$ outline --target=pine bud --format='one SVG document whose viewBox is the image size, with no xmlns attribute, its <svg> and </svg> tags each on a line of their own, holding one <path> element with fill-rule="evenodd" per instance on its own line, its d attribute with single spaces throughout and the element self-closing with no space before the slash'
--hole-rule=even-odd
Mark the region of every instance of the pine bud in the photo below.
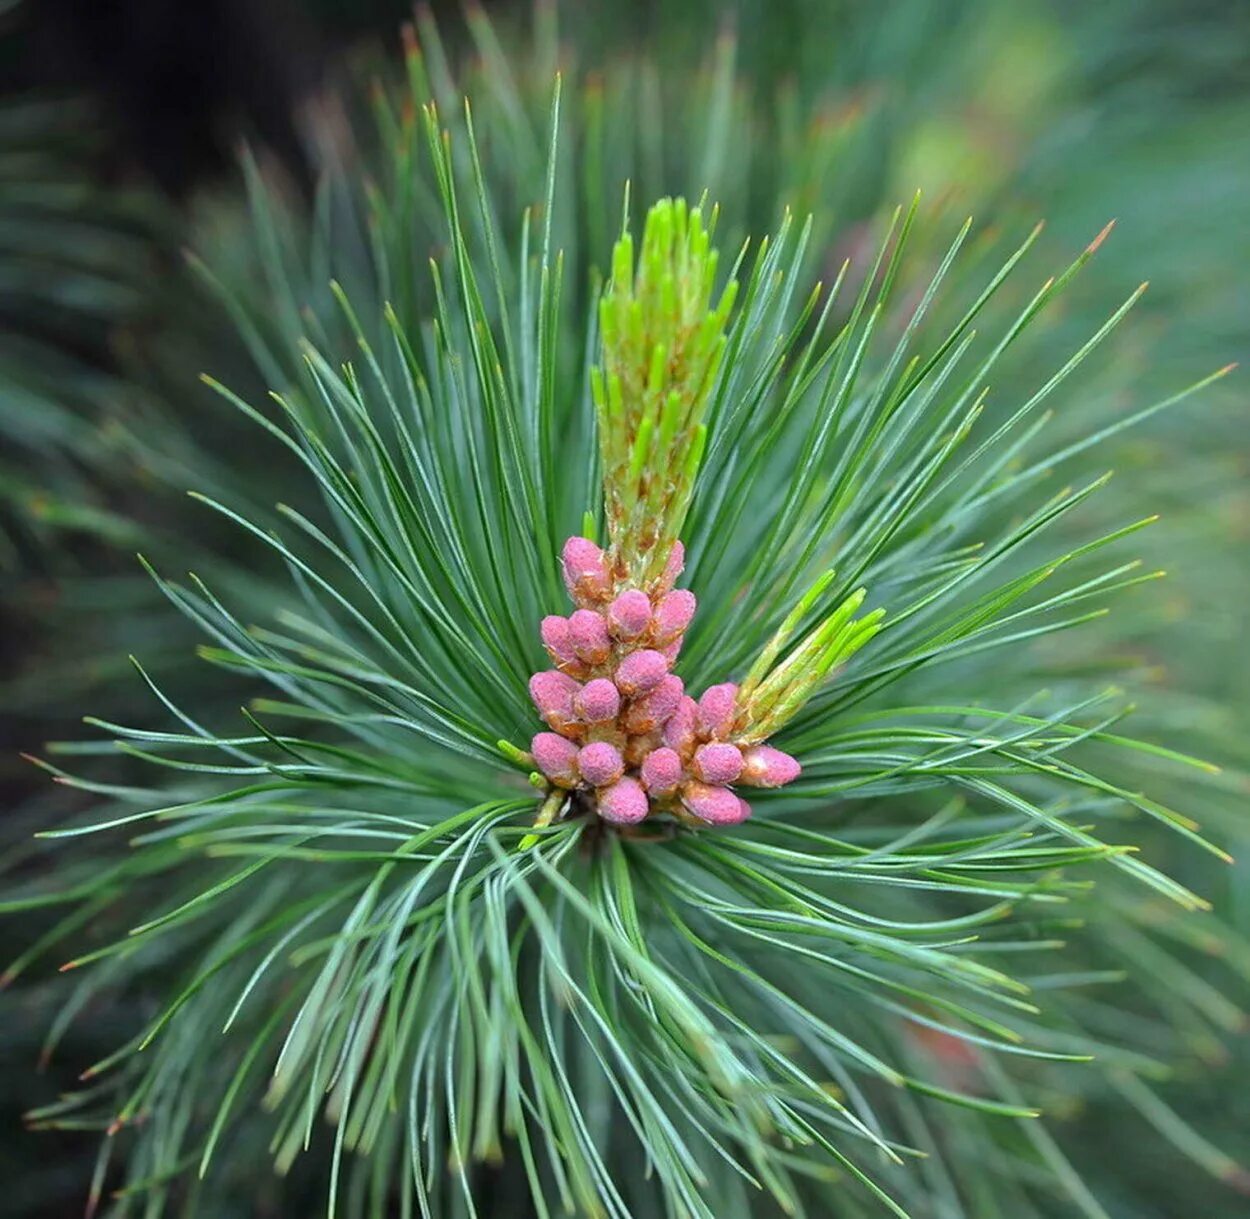
<svg viewBox="0 0 1250 1219">
<path fill-rule="evenodd" d="M 711 785 L 695 781 L 687 783 L 682 791 L 682 801 L 696 817 L 715 825 L 728 825 L 740 823 L 750 815 L 750 807 L 728 787 Z"/>
<path fill-rule="evenodd" d="M 562 787 L 576 787 L 579 778 L 577 765 L 578 749 L 574 743 L 553 732 L 541 732 L 532 737 L 531 752 L 538 767 L 549 780 Z"/>
<path fill-rule="evenodd" d="M 684 696 L 665 725 L 663 735 L 665 744 L 684 756 L 694 747 L 698 712 L 698 704 L 689 696 Z"/>
<path fill-rule="evenodd" d="M 623 726 L 628 733 L 650 733 L 661 727 L 669 720 L 684 696 L 684 684 L 681 678 L 669 674 L 653 690 L 631 703 L 625 714 Z"/>
<path fill-rule="evenodd" d="M 571 638 L 568 619 L 558 615 L 548 615 L 541 621 L 540 632 L 543 644 L 553 662 L 558 666 L 576 664 L 578 659 L 574 651 Z"/>
<path fill-rule="evenodd" d="M 788 784 L 798 777 L 801 772 L 800 764 L 791 755 L 768 745 L 751 746 L 743 751 L 743 767 L 738 781 L 749 786 L 774 788 Z"/>
<path fill-rule="evenodd" d="M 738 779 L 743 767 L 743 756 L 740 750 L 732 744 L 718 743 L 711 743 L 702 746 L 696 750 L 693 761 L 693 770 L 697 778 L 708 784 L 729 784 Z"/>
<path fill-rule="evenodd" d="M 573 698 L 573 709 L 583 721 L 592 724 L 596 724 L 614 721 L 619 713 L 621 702 L 620 694 L 613 682 L 605 678 L 596 678 L 587 683 Z"/>
<path fill-rule="evenodd" d="M 616 782 L 623 775 L 624 765 L 620 752 L 613 746 L 605 742 L 596 742 L 584 746 L 577 754 L 577 768 L 585 782 L 595 787 L 605 787 Z"/>
<path fill-rule="evenodd" d="M 652 609 L 650 600 L 642 590 L 632 589 L 622 593 L 612 602 L 608 612 L 609 623 L 613 634 L 619 639 L 630 640 L 637 638 L 645 631 L 650 621 Z"/>
<path fill-rule="evenodd" d="M 538 712 L 547 723 L 558 731 L 564 731 L 577 723 L 577 716 L 573 707 L 573 697 L 582 689 L 577 681 L 557 670 L 548 670 L 534 674 L 529 680 L 529 692 Z"/>
<path fill-rule="evenodd" d="M 692 620 L 697 607 L 697 599 L 688 589 L 670 591 L 662 597 L 656 607 L 652 622 L 653 637 L 659 645 L 673 642 L 683 634 Z"/>
<path fill-rule="evenodd" d="M 712 737 L 723 737 L 730 731 L 736 711 L 737 686 L 733 683 L 722 683 L 708 688 L 699 700 L 698 728 L 704 735 Z"/>
<path fill-rule="evenodd" d="M 611 651 L 611 645 L 606 622 L 601 614 L 593 610 L 579 609 L 572 614 L 569 620 L 569 634 L 573 649 L 579 658 L 589 664 L 594 665 L 600 664 L 607 659 Z"/>
<path fill-rule="evenodd" d="M 663 798 L 672 794 L 685 777 L 681 758 L 672 748 L 662 747 L 649 753 L 643 761 L 640 771 L 640 777 L 643 785 L 652 796 Z"/>
<path fill-rule="evenodd" d="M 619 690 L 628 697 L 634 697 L 656 687 L 668 673 L 668 661 L 659 651 L 645 649 L 631 654 L 625 658 L 617 669 L 615 679 Z"/>
<path fill-rule="evenodd" d="M 638 781 L 630 777 L 625 777 L 599 792 L 599 812 L 603 819 L 615 824 L 636 824 L 646 818 L 649 808 L 647 795 Z"/>
<path fill-rule="evenodd" d="M 562 553 L 563 577 L 571 597 L 579 604 L 596 603 L 606 599 L 611 590 L 611 579 L 603 551 L 591 541 L 583 537 L 571 537 L 565 543 Z"/>
</svg>

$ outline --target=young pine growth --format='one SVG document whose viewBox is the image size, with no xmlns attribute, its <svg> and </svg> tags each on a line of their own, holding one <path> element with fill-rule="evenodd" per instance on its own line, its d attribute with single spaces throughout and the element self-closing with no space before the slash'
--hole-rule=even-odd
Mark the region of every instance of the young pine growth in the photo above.
<svg viewBox="0 0 1250 1219">
<path fill-rule="evenodd" d="M 683 563 L 678 538 L 690 504 L 708 436 L 704 418 L 725 348 L 725 330 L 737 292 L 737 280 L 730 279 L 713 305 L 719 255 L 711 245 L 716 213 L 706 226 L 701 208 L 688 208 L 684 200 L 665 200 L 650 208 L 636 259 L 632 237 L 627 230 L 613 248 L 611 281 L 598 307 L 603 362 L 590 370 L 603 471 L 605 509 L 610 545 L 604 560 L 612 586 L 654 595 L 664 583 L 671 586 Z M 592 553 L 579 542 L 572 548 L 594 562 Z"/>
<path fill-rule="evenodd" d="M 543 644 L 556 668 L 534 674 L 528 687 L 536 709 L 551 730 L 534 735 L 530 753 L 553 793 L 568 792 L 544 806 L 544 824 L 562 808 L 589 812 L 615 825 L 633 825 L 656 813 L 670 813 L 691 826 L 739 824 L 752 814 L 736 787 L 781 787 L 800 775 L 800 762 L 763 742 L 797 714 L 823 678 L 876 634 L 884 611 L 853 618 L 866 593 L 858 589 L 781 660 L 781 652 L 832 578 L 831 572 L 798 602 L 753 666 L 742 688 L 728 681 L 710 687 L 696 700 L 673 671 L 698 604 L 692 592 L 674 587 L 684 569 L 684 547 L 678 536 L 687 514 L 706 441 L 705 412 L 724 348 L 724 334 L 738 285 L 732 278 L 712 306 L 718 256 L 699 208 L 663 199 L 648 214 L 635 270 L 633 242 L 628 230 L 615 245 L 612 280 L 600 304 L 602 364 L 592 369 L 610 544 L 605 552 L 587 537 L 569 537 L 560 556 L 564 583 L 577 608 L 569 617 L 545 616 L 540 627 Z"/>
</svg>

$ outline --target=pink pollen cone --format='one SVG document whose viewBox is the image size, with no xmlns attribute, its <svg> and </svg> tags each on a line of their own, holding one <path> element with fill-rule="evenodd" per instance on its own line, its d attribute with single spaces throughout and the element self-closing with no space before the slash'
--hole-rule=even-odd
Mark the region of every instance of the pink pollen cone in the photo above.
<svg viewBox="0 0 1250 1219">
<path fill-rule="evenodd" d="M 681 678 L 669 674 L 652 690 L 632 703 L 627 710 L 624 719 L 624 727 L 627 732 L 638 734 L 653 732 L 667 722 L 679 705 L 684 694 L 684 684 Z"/>
<path fill-rule="evenodd" d="M 601 791 L 599 795 L 599 814 L 603 819 L 615 824 L 636 824 L 646 818 L 649 808 L 647 795 L 637 780 L 631 777 L 624 777 L 611 786 Z"/>
<path fill-rule="evenodd" d="M 605 599 L 610 591 L 611 581 L 603 551 L 588 539 L 581 537 L 570 537 L 563 546 L 562 556 L 563 577 L 570 594 L 577 603 L 594 603 Z"/>
<path fill-rule="evenodd" d="M 583 779 L 593 787 L 605 787 L 616 782 L 623 775 L 624 765 L 620 752 L 610 744 L 603 742 L 598 742 L 584 746 L 577 755 L 577 767 Z"/>
<path fill-rule="evenodd" d="M 665 725 L 663 733 L 665 744 L 684 755 L 694 746 L 698 705 L 691 696 L 684 696 Z"/>
<path fill-rule="evenodd" d="M 738 779 L 743 767 L 743 756 L 740 750 L 733 744 L 711 743 L 702 746 L 696 750 L 693 761 L 693 769 L 696 776 L 706 784 L 729 784 Z"/>
<path fill-rule="evenodd" d="M 608 612 L 609 623 L 613 634 L 618 638 L 625 640 L 635 639 L 645 631 L 651 619 L 651 603 L 645 593 L 637 589 L 622 592 L 610 605 Z"/>
<path fill-rule="evenodd" d="M 538 767 L 547 778 L 561 787 L 575 787 L 578 782 L 577 758 L 578 750 L 574 743 L 553 732 L 541 732 L 532 737 L 531 750 Z"/>
<path fill-rule="evenodd" d="M 581 718 L 588 723 L 603 723 L 615 720 L 619 712 L 621 700 L 619 692 L 614 684 L 606 678 L 596 678 L 587 683 L 573 699 L 573 708 Z"/>
<path fill-rule="evenodd" d="M 692 620 L 697 607 L 697 601 L 693 593 L 688 590 L 680 589 L 665 594 L 658 604 L 652 622 L 653 636 L 658 643 L 665 644 L 675 641 L 683 634 Z"/>
<path fill-rule="evenodd" d="M 616 671 L 615 681 L 622 693 L 629 697 L 633 697 L 651 690 L 661 682 L 668 672 L 668 663 L 665 657 L 658 651 L 646 649 L 632 653 L 624 659 Z"/>
<path fill-rule="evenodd" d="M 641 784 L 654 796 L 663 797 L 670 795 L 684 779 L 682 760 L 672 748 L 662 747 L 651 751 L 644 760 L 640 769 Z"/>
<path fill-rule="evenodd" d="M 750 786 L 771 788 L 786 785 L 798 777 L 801 772 L 801 767 L 797 760 L 783 751 L 767 745 L 751 746 L 743 751 L 743 767 L 739 781 Z"/>
<path fill-rule="evenodd" d="M 659 591 L 665 593 L 672 589 L 684 569 L 685 559 L 685 552 L 682 542 L 676 541 L 670 553 L 666 565 L 661 577 Z"/>
<path fill-rule="evenodd" d="M 529 693 L 540 715 L 553 727 L 560 730 L 577 722 L 572 703 L 573 697 L 581 688 L 578 682 L 557 670 L 548 670 L 533 674 L 529 682 Z"/>
<path fill-rule="evenodd" d="M 602 615 L 595 611 L 586 609 L 579 609 L 573 613 L 569 619 L 569 633 L 573 649 L 579 658 L 590 664 L 600 664 L 610 655 L 611 647 L 607 625 Z"/>
<path fill-rule="evenodd" d="M 698 782 L 690 782 L 683 787 L 682 796 L 683 802 L 689 810 L 701 819 L 715 825 L 738 824 L 750 814 L 749 806 L 727 787 L 711 785 Z"/>
<path fill-rule="evenodd" d="M 548 615 L 541 621 L 540 632 L 543 644 L 551 658 L 557 665 L 574 663 L 578 660 L 573 648 L 568 619 L 557 615 Z"/>
<path fill-rule="evenodd" d="M 722 683 L 708 688 L 699 700 L 698 726 L 701 732 L 710 737 L 721 737 L 729 731 L 736 711 L 737 686 L 733 683 Z"/>
</svg>

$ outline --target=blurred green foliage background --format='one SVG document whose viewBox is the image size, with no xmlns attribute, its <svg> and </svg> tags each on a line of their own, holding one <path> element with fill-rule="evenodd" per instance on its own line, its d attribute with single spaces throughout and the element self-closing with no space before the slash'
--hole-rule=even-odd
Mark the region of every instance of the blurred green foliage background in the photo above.
<svg viewBox="0 0 1250 1219">
<path fill-rule="evenodd" d="M 67 52 L 55 73 L 31 68 L 50 34 L 17 5 L 2 60 L 15 78 L 0 107 L 0 542 L 3 588 L 1 709 L 8 725 L 0 770 L 10 864 L 27 875 L 52 866 L 28 836 L 82 802 L 15 756 L 78 733 L 83 712 L 138 723 L 153 714 L 125 656 L 138 651 L 154 673 L 185 666 L 195 640 L 135 566 L 134 551 L 213 574 L 217 588 L 251 585 L 237 539 L 191 511 L 180 491 L 188 483 L 271 500 L 263 459 L 244 450 L 197 377 L 206 368 L 235 387 L 263 392 L 266 378 L 182 253 L 192 246 L 243 296 L 262 290 L 247 244 L 243 181 L 231 155 L 237 137 L 254 136 L 260 161 L 285 182 L 293 215 L 301 213 L 339 126 L 367 107 L 369 78 L 394 73 L 405 4 L 288 3 L 264 34 L 223 5 L 216 45 L 197 34 L 144 46 L 138 35 L 167 18 L 159 5 L 135 5 L 112 65 Z M 1146 279 L 1151 285 L 1116 356 L 1115 377 L 1081 383 L 1091 400 L 1141 390 L 1111 407 L 1126 411 L 1250 354 L 1250 12 L 1245 4 L 1054 0 L 855 3 L 851 0 L 654 0 L 489 5 L 499 46 L 538 95 L 544 70 L 557 62 L 578 94 L 586 129 L 602 124 L 604 157 L 624 156 L 628 113 L 649 106 L 662 136 L 628 150 L 650 190 L 711 190 L 737 229 L 763 228 L 785 207 L 814 212 L 827 266 L 862 249 L 871 221 L 918 189 L 933 219 L 971 216 L 1008 242 L 1045 217 L 1044 249 L 1059 266 L 1114 219 L 1117 225 L 1047 341 L 1065 351 Z M 1115 467 L 1121 500 L 1163 516 L 1139 550 L 1171 577 L 1142 591 L 1104 640 L 1130 681 L 1152 693 L 1142 733 L 1220 762 L 1225 773 L 1192 810 L 1240 862 L 1177 861 L 1181 880 L 1209 896 L 1242 948 L 1214 960 L 1199 929 L 1179 989 L 1219 988 L 1212 1023 L 1182 1021 L 1186 1055 L 1151 1122 L 1123 1117 L 1123 1097 L 1087 1097 L 1072 1105 L 1067 1152 L 1115 1217 L 1242 1216 L 1250 1204 L 1250 1186 L 1229 1157 L 1246 1156 L 1250 1071 L 1243 1008 L 1250 999 L 1250 840 L 1246 819 L 1250 666 L 1244 642 L 1250 598 L 1250 394 L 1237 374 L 1179 412 L 1166 413 L 1086 455 L 1089 470 Z M 39 1047 L 67 992 L 43 969 L 1 999 L 0 1215 L 80 1214 L 97 1158 L 93 1134 L 26 1132 L 20 1115 L 71 1085 L 76 1068 L 132 1026 L 133 1012 L 93 1008 L 41 1071 Z M 232 69 L 224 96 L 205 88 L 184 116 L 191 150 L 172 177 L 159 167 L 180 113 L 177 47 L 238 61 L 233 37 L 250 41 L 260 79 L 272 57 L 299 57 L 266 83 Z M 744 161 L 690 160 L 682 98 L 720 114 L 728 150 L 741 129 Z M 452 64 L 477 64 L 488 88 L 493 67 L 473 23 L 448 4 L 438 25 Z M 135 139 L 135 96 L 174 112 L 159 140 Z M 48 926 L 37 915 L 5 924 L 12 958 Z M 589 217 L 570 231 L 599 249 L 608 233 Z M 1068 396 L 1063 427 L 1082 436 L 1081 399 Z M 57 21 L 73 22 L 76 6 L 62 3 Z"/>
</svg>

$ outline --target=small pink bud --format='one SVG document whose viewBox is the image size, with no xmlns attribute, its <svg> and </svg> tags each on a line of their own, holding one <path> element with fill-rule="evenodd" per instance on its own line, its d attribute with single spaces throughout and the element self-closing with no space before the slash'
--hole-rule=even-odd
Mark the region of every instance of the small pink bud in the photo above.
<svg viewBox="0 0 1250 1219">
<path fill-rule="evenodd" d="M 650 733 L 663 726 L 676 710 L 684 695 L 684 684 L 681 678 L 668 674 L 654 689 L 631 703 L 625 714 L 624 727 L 628 733 Z"/>
<path fill-rule="evenodd" d="M 656 687 L 668 673 L 668 661 L 659 651 L 644 649 L 631 654 L 624 659 L 616 671 L 615 680 L 622 693 L 629 697 L 633 697 Z"/>
<path fill-rule="evenodd" d="M 684 569 L 685 555 L 683 544 L 679 540 L 674 544 L 661 577 L 658 592 L 665 593 L 672 589 Z"/>
<path fill-rule="evenodd" d="M 620 694 L 613 682 L 605 678 L 596 678 L 587 683 L 573 699 L 573 707 L 580 718 L 588 723 L 602 723 L 615 720 L 620 710 Z"/>
<path fill-rule="evenodd" d="M 671 642 L 663 646 L 659 650 L 671 664 L 675 662 L 681 650 L 684 640 L 684 636 L 679 636 Z"/>
<path fill-rule="evenodd" d="M 529 692 L 539 714 L 557 731 L 562 731 L 578 721 L 572 704 L 573 696 L 578 693 L 581 687 L 574 679 L 556 670 L 548 670 L 533 674 L 529 682 Z"/>
<path fill-rule="evenodd" d="M 599 793 L 599 813 L 603 819 L 616 824 L 635 824 L 645 819 L 650 808 L 647 795 L 637 780 L 631 777 L 624 777 Z"/>
<path fill-rule="evenodd" d="M 577 767 L 583 779 L 593 787 L 605 787 L 621 778 L 624 770 L 624 765 L 620 752 L 613 746 L 605 742 L 596 742 L 583 747 L 577 754 Z"/>
<path fill-rule="evenodd" d="M 640 771 L 641 784 L 654 796 L 663 797 L 671 794 L 683 780 L 684 776 L 682 761 L 679 755 L 671 748 L 663 747 L 649 753 L 643 761 Z"/>
<path fill-rule="evenodd" d="M 743 756 L 740 750 L 732 744 L 711 743 L 702 746 L 696 750 L 693 761 L 693 769 L 696 776 L 707 784 L 729 784 L 737 780 L 743 766 Z"/>
<path fill-rule="evenodd" d="M 578 748 L 574 743 L 553 732 L 541 732 L 532 737 L 531 752 L 539 769 L 546 777 L 559 786 L 572 788 L 578 784 L 577 758 Z"/>
<path fill-rule="evenodd" d="M 698 728 L 703 734 L 713 737 L 721 737 L 729 731 L 736 712 L 737 686 L 733 683 L 722 683 L 708 688 L 699 700 Z"/>
<path fill-rule="evenodd" d="M 695 741 L 698 704 L 689 696 L 684 696 L 665 725 L 663 735 L 665 744 L 684 756 L 693 748 Z"/>
<path fill-rule="evenodd" d="M 563 576 L 570 595 L 580 604 L 587 602 L 593 603 L 606 599 L 611 587 L 611 581 L 603 551 L 588 539 L 581 537 L 570 537 L 563 546 L 562 556 Z"/>
<path fill-rule="evenodd" d="M 568 619 L 557 615 L 548 615 L 541 621 L 540 632 L 543 644 L 554 663 L 559 664 L 575 664 L 577 660 L 570 635 Z"/>
<path fill-rule="evenodd" d="M 801 772 L 801 767 L 797 760 L 783 751 L 767 745 L 756 745 L 743 750 L 743 766 L 739 781 L 744 784 L 757 787 L 778 787 L 788 784 L 798 777 Z"/>
<path fill-rule="evenodd" d="M 692 621 L 697 605 L 697 599 L 689 590 L 681 589 L 672 591 L 664 595 L 657 605 L 652 622 L 653 636 L 659 644 L 671 643 L 682 635 Z"/>
<path fill-rule="evenodd" d="M 626 640 L 635 639 L 645 631 L 651 618 L 651 603 L 645 593 L 636 588 L 622 593 L 611 603 L 608 612 L 609 623 L 613 634 L 618 638 Z"/>
<path fill-rule="evenodd" d="M 691 782 L 686 784 L 682 791 L 682 801 L 690 811 L 703 820 L 715 825 L 737 824 L 750 815 L 749 806 L 727 787 L 711 785 L 698 782 Z"/>
<path fill-rule="evenodd" d="M 590 664 L 600 664 L 610 655 L 611 645 L 606 622 L 601 614 L 593 610 L 579 609 L 573 613 L 569 619 L 569 633 L 573 649 L 579 658 Z"/>
</svg>

